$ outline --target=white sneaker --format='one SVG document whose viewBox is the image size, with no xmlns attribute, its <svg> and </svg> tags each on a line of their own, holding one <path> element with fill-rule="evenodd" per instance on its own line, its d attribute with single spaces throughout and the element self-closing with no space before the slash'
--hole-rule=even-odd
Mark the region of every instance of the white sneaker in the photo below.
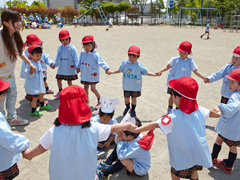
<svg viewBox="0 0 240 180">
<path fill-rule="evenodd" d="M 16 118 L 11 118 L 13 119 L 8 120 L 9 125 L 12 126 L 16 126 L 25 125 L 29 124 L 29 121 L 21 118 L 22 117 L 17 116 Z"/>
<path fill-rule="evenodd" d="M 97 150 L 97 157 L 98 159 L 102 158 L 107 154 L 105 152 L 101 150 Z"/>
</svg>

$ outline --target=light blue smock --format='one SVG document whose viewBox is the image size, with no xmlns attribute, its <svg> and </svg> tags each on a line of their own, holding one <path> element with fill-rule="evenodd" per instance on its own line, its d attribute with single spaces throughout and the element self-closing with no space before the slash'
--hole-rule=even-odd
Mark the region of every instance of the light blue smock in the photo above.
<svg viewBox="0 0 240 180">
<path fill-rule="evenodd" d="M 148 71 L 146 67 L 141 63 L 137 61 L 134 63 L 132 63 L 128 60 L 123 60 L 119 68 L 119 72 L 120 70 L 123 74 L 123 78 L 122 85 L 124 87 L 122 87 L 124 91 L 141 91 L 142 85 L 142 75 L 146 75 Z"/>
<path fill-rule="evenodd" d="M 44 22 L 48 22 L 48 18 L 46 16 L 44 19 Z"/>
<path fill-rule="evenodd" d="M 100 120 L 100 119 L 99 115 L 97 115 L 93 117 L 92 116 L 91 121 L 101 123 L 99 124 L 103 124 Z M 115 117 L 113 116 L 111 120 L 107 123 L 105 124 L 109 125 L 116 124 L 118 123 Z M 112 135 L 116 135 L 116 133 L 112 133 Z"/>
<path fill-rule="evenodd" d="M 87 53 L 85 50 L 82 50 L 80 55 L 79 58 L 79 62 L 78 67 L 81 71 L 81 81 L 94 82 L 99 82 L 100 72 L 100 67 L 104 69 L 106 71 L 110 68 L 107 63 L 103 60 L 99 54 L 95 51 Z"/>
<path fill-rule="evenodd" d="M 77 19 L 75 17 L 73 20 L 73 23 L 77 23 Z"/>
<path fill-rule="evenodd" d="M 25 149 L 29 147 L 29 140 L 25 137 L 22 135 L 13 133 L 11 130 L 11 127 L 10 127 L 2 113 L 0 113 L 0 172 L 4 171 L 10 168 L 11 167 L 21 159 L 21 152 L 25 150 Z"/>
<path fill-rule="evenodd" d="M 117 147 L 117 155 L 119 160 L 130 159 L 133 161 L 133 168 L 135 173 L 140 176 L 146 175 L 151 166 L 151 161 L 150 152 L 146 150 L 143 149 L 138 143 L 139 139 L 140 141 L 139 135 L 137 138 L 132 141 L 128 142 L 129 141 L 122 141 L 118 142 Z"/>
<path fill-rule="evenodd" d="M 226 104 L 221 103 L 219 106 L 222 112 L 222 114 L 215 128 L 215 131 L 222 135 L 224 137 L 230 140 L 235 141 L 240 141 L 240 91 L 239 91 L 232 94 L 229 100 Z"/>
<path fill-rule="evenodd" d="M 42 69 L 40 62 L 41 61 L 36 62 L 30 59 L 30 60 L 35 67 L 37 68 L 37 72 L 32 74 L 30 72 L 31 69 L 30 66 L 26 65 L 24 73 L 25 77 L 25 85 L 24 83 L 25 91 L 26 93 L 32 95 L 38 95 L 46 92 L 45 86 L 44 85 Z"/>
<path fill-rule="evenodd" d="M 69 76 L 78 74 L 76 72 L 76 67 L 78 63 L 78 57 L 76 49 L 73 45 L 69 43 L 67 46 L 61 45 L 58 48 L 56 58 L 54 64 L 58 69 L 57 74 L 60 75 L 64 75 Z"/>
<path fill-rule="evenodd" d="M 224 97 L 229 98 L 233 93 L 232 91 L 231 93 L 228 83 L 229 83 L 229 79 L 226 77 L 224 77 L 234 70 L 238 68 L 240 68 L 240 66 L 236 66 L 231 63 L 229 64 L 227 64 L 223 67 L 217 72 L 214 73 L 210 76 L 208 78 L 210 82 L 210 83 L 214 82 L 223 78 L 223 83 L 221 89 L 221 95 Z"/>
<path fill-rule="evenodd" d="M 48 24 L 44 22 L 45 23 L 42 23 L 43 28 L 49 29 L 51 26 Z"/>
<path fill-rule="evenodd" d="M 195 65 L 196 66 L 192 58 L 187 58 L 183 60 L 180 56 L 176 56 L 174 57 L 173 58 L 173 63 L 169 71 L 167 79 L 167 87 L 170 80 L 181 78 L 180 77 L 186 76 L 191 77 L 191 73 L 193 65 Z"/>
<path fill-rule="evenodd" d="M 31 14 L 29 17 L 29 21 L 33 21 L 34 19 L 34 18 Z"/>
<path fill-rule="evenodd" d="M 172 132 L 166 135 L 167 136 L 168 146 L 169 152 L 170 164 L 174 169 L 178 171 L 187 169 L 192 167 L 198 165 L 208 168 L 212 167 L 212 160 L 209 148 L 206 137 L 205 126 L 205 119 L 202 107 L 199 107 L 199 109 L 189 114 L 183 112 L 179 109 L 170 111 L 172 112 L 167 116 L 170 116 L 173 123 Z"/>
</svg>

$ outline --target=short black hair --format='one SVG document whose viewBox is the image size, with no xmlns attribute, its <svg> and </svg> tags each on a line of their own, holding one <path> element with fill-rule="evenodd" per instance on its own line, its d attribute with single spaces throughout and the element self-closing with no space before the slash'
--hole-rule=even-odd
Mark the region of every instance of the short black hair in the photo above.
<svg viewBox="0 0 240 180">
<path fill-rule="evenodd" d="M 92 44 L 93 48 L 90 52 L 93 52 L 96 47 L 95 44 L 95 42 L 86 42 L 88 43 L 83 43 L 83 45 Z"/>
<path fill-rule="evenodd" d="M 37 54 L 42 54 L 42 48 L 41 47 L 37 47 L 33 49 L 30 53 L 31 55 L 32 53 L 32 55 L 36 53 Z"/>
<path fill-rule="evenodd" d="M 173 89 L 172 90 L 172 96 L 173 94 L 175 98 L 177 96 L 181 98 L 182 96 L 182 95 L 178 93 L 178 92 Z"/>
<path fill-rule="evenodd" d="M 5 94 L 9 94 L 11 90 L 10 91 L 10 87 L 5 90 L 0 92 L 0 95 Z"/>
<path fill-rule="evenodd" d="M 100 106 L 99 113 L 100 118 L 101 117 L 105 115 L 111 117 L 111 119 L 114 115 L 114 111 L 111 113 L 106 113 L 102 112 L 101 108 Z"/>
<path fill-rule="evenodd" d="M 134 139 L 138 137 L 140 133 L 135 133 L 127 131 L 122 131 L 124 132 L 126 136 L 132 135 L 134 138 Z M 139 127 L 142 126 L 141 121 L 136 117 L 135 116 L 136 124 L 135 125 Z"/>
<path fill-rule="evenodd" d="M 89 121 L 85 122 L 81 124 L 83 126 L 81 128 L 83 129 L 87 127 L 91 127 L 91 123 L 92 122 Z M 59 118 L 56 118 L 53 124 L 56 126 L 59 126 L 63 123 L 60 123 Z"/>
</svg>

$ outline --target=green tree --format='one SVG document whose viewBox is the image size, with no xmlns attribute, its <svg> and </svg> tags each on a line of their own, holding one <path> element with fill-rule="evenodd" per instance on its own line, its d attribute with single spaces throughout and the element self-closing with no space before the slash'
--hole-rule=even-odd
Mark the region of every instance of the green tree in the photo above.
<svg viewBox="0 0 240 180">
<path fill-rule="evenodd" d="M 121 13 L 127 10 L 131 7 L 130 2 L 122 1 L 116 5 L 116 8 L 119 13 Z"/>
<path fill-rule="evenodd" d="M 162 9 L 166 9 L 165 8 L 163 0 L 156 0 L 156 1 L 152 3 L 150 9 L 150 13 L 155 15 L 158 14 L 159 16 L 159 18 L 162 12 Z"/>
<path fill-rule="evenodd" d="M 6 4 L 8 7 L 12 7 L 23 8 L 27 8 L 28 6 L 27 7 L 28 2 L 25 0 L 22 1 L 18 0 L 13 0 L 11 1 L 7 1 Z"/>
<path fill-rule="evenodd" d="M 32 1 L 34 2 L 30 5 L 29 9 L 39 9 L 37 8 L 43 9 L 47 8 L 43 2 L 39 0 L 37 1 Z"/>
</svg>

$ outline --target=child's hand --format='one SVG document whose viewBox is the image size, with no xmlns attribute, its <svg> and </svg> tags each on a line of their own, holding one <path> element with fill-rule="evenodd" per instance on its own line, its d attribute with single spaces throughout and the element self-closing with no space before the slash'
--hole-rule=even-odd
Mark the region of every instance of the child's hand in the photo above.
<svg viewBox="0 0 240 180">
<path fill-rule="evenodd" d="M 29 161 L 33 159 L 30 157 L 29 157 L 28 153 L 30 150 L 28 148 L 26 149 L 25 150 L 20 153 L 22 153 L 22 157 L 29 160 Z"/>
<path fill-rule="evenodd" d="M 203 81 L 204 79 L 204 83 L 210 83 L 210 80 L 208 78 L 204 77 Z"/>
<path fill-rule="evenodd" d="M 122 132 L 118 132 L 117 135 L 118 142 L 123 141 Z"/>
<path fill-rule="evenodd" d="M 131 123 L 131 127 L 128 128 L 127 131 L 133 132 L 137 132 L 134 130 L 139 127 Z"/>
<path fill-rule="evenodd" d="M 55 69 L 55 65 L 53 64 L 52 64 L 49 66 L 53 69 Z"/>
<path fill-rule="evenodd" d="M 212 110 L 215 112 L 219 114 L 222 114 L 221 109 L 218 107 L 216 107 Z"/>
<path fill-rule="evenodd" d="M 46 70 L 42 69 L 42 73 L 46 73 Z"/>
<path fill-rule="evenodd" d="M 80 71 L 80 69 L 78 68 L 76 68 L 77 73 L 81 72 Z"/>
<path fill-rule="evenodd" d="M 160 71 L 158 72 L 156 72 L 155 75 L 157 76 L 161 76 L 162 74 L 162 72 Z"/>
<path fill-rule="evenodd" d="M 33 69 L 31 69 L 30 72 L 32 74 L 37 72 Z"/>
<path fill-rule="evenodd" d="M 111 142 L 107 141 L 103 144 L 106 148 L 109 148 L 110 147 L 110 143 Z"/>
<path fill-rule="evenodd" d="M 104 144 L 100 143 L 98 143 L 98 148 L 100 149 L 104 147 Z"/>
<path fill-rule="evenodd" d="M 30 67 L 31 69 L 30 73 L 32 74 L 37 72 L 37 69 L 31 62 Z"/>
<path fill-rule="evenodd" d="M 109 68 L 105 73 L 109 75 L 113 74 L 112 73 L 112 70 L 111 72 Z"/>
</svg>

